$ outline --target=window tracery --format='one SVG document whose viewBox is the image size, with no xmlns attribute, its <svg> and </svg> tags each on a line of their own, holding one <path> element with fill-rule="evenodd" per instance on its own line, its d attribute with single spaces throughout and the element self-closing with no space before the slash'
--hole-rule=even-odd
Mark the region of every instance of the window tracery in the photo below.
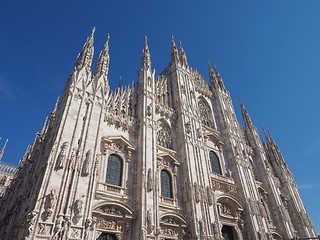
<svg viewBox="0 0 320 240">
<path fill-rule="evenodd" d="M 198 104 L 200 115 L 201 120 L 202 124 L 211 128 L 214 128 L 214 122 L 212 117 L 212 113 L 210 107 L 201 99 Z"/>
<path fill-rule="evenodd" d="M 169 127 L 162 121 L 158 121 L 157 128 L 157 144 L 163 147 L 172 149 L 172 142 L 171 131 Z"/>
<path fill-rule="evenodd" d="M 210 151 L 209 154 L 210 161 L 211 167 L 212 172 L 217 174 L 222 175 L 222 173 L 219 159 L 217 155 L 212 151 Z"/>
<path fill-rule="evenodd" d="M 113 154 L 111 154 L 108 159 L 107 170 L 106 179 L 106 183 L 118 186 L 121 186 L 122 182 L 122 162 L 121 158 L 117 155 Z"/>
</svg>

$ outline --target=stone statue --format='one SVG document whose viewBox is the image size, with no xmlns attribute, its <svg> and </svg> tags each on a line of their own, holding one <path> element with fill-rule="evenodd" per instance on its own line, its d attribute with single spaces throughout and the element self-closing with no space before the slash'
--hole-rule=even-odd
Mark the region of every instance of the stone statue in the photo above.
<svg viewBox="0 0 320 240">
<path fill-rule="evenodd" d="M 52 240 L 58 240 L 61 236 L 63 229 L 63 215 L 61 214 L 59 214 L 57 219 L 56 222 L 54 229 L 54 234 L 52 238 Z"/>
<path fill-rule="evenodd" d="M 54 208 L 56 204 L 57 198 L 56 190 L 54 189 L 53 188 L 47 196 L 47 205 L 45 209 L 45 219 L 47 220 L 52 214 Z"/>
<path fill-rule="evenodd" d="M 149 209 L 147 211 L 147 221 L 148 227 L 150 232 L 152 232 L 154 228 L 153 221 L 152 211 Z"/>
<path fill-rule="evenodd" d="M 91 157 L 91 150 L 88 150 L 86 154 L 86 155 L 83 165 L 82 173 L 84 176 L 88 176 L 90 171 Z"/>
<path fill-rule="evenodd" d="M 152 171 L 150 167 L 148 170 L 148 174 L 147 179 L 148 177 L 147 184 L 147 189 L 149 192 L 153 190 L 153 186 Z"/>
<path fill-rule="evenodd" d="M 84 205 L 84 197 L 86 196 L 82 195 L 81 198 L 75 201 L 75 206 L 74 204 L 75 212 L 75 216 L 76 222 L 78 222 L 82 216 L 82 213 Z"/>
<path fill-rule="evenodd" d="M 194 184 L 195 197 L 196 201 L 196 202 L 200 202 L 201 198 L 200 193 L 199 185 L 196 181 Z"/>
<path fill-rule="evenodd" d="M 58 169 L 62 169 L 64 166 L 66 161 L 67 155 L 68 146 L 68 142 L 64 142 L 61 147 L 61 150 L 56 163 L 56 168 Z"/>
</svg>

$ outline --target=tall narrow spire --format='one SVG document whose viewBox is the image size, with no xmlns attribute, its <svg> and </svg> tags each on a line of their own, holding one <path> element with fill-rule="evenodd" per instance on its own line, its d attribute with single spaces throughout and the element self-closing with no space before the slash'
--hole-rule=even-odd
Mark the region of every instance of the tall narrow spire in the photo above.
<svg viewBox="0 0 320 240">
<path fill-rule="evenodd" d="M 270 140 L 263 126 L 263 132 L 264 132 L 267 143 L 267 145 L 270 141 Z"/>
<path fill-rule="evenodd" d="M 217 79 L 217 83 L 219 84 L 220 89 L 226 92 L 225 86 L 223 82 L 222 78 L 219 73 L 217 69 L 216 65 L 214 65 L 215 73 Z"/>
<path fill-rule="evenodd" d="M 48 116 L 47 116 L 43 125 L 42 130 L 41 130 L 40 134 L 42 137 L 45 132 L 47 124 Z"/>
<path fill-rule="evenodd" d="M 210 62 L 208 59 L 209 75 L 210 81 L 212 88 L 213 89 L 219 90 L 217 89 L 219 89 L 219 85 L 214 71 L 211 66 Z"/>
<path fill-rule="evenodd" d="M 181 43 L 181 41 L 179 41 L 180 49 L 180 60 L 183 65 L 187 67 L 188 65 L 188 63 L 186 55 Z"/>
<path fill-rule="evenodd" d="M 142 52 L 141 65 L 141 69 L 148 70 L 146 69 L 151 69 L 151 61 L 150 54 L 147 41 L 147 36 L 145 36 L 145 40 L 144 47 Z"/>
<path fill-rule="evenodd" d="M 99 57 L 94 75 L 98 78 L 103 75 L 103 76 L 107 77 L 109 68 L 110 57 L 109 54 L 109 41 L 110 37 L 108 33 L 107 35 L 107 38 L 106 43 L 105 43 L 102 51 L 100 52 Z"/>
<path fill-rule="evenodd" d="M 247 110 L 246 109 L 243 104 L 240 97 L 238 95 L 238 98 L 240 102 L 241 110 L 244 123 L 245 123 L 246 129 L 251 128 L 253 125 L 250 117 Z"/>
<path fill-rule="evenodd" d="M 178 50 L 175 43 L 173 35 L 170 37 L 172 38 L 171 53 L 171 62 L 174 63 L 178 63 L 179 61 L 179 55 Z"/>
<path fill-rule="evenodd" d="M 6 147 L 8 140 L 9 139 L 7 139 L 1 151 L 0 152 L 0 160 L 1 162 L 2 157 L 4 153 L 4 151 Z"/>
<path fill-rule="evenodd" d="M 120 75 L 118 84 L 118 88 L 121 88 L 121 75 Z"/>
<path fill-rule="evenodd" d="M 52 115 L 56 115 L 54 114 L 56 113 L 59 101 L 59 97 L 60 98 L 58 95 L 53 111 L 49 113 Z"/>
<path fill-rule="evenodd" d="M 80 70 L 81 69 L 84 67 L 89 71 L 91 70 L 92 61 L 94 52 L 93 41 L 94 43 L 94 38 L 95 26 L 94 28 L 93 26 L 91 35 L 88 37 L 83 47 L 82 52 L 78 55 L 76 63 L 74 67 L 74 69 Z"/>
</svg>

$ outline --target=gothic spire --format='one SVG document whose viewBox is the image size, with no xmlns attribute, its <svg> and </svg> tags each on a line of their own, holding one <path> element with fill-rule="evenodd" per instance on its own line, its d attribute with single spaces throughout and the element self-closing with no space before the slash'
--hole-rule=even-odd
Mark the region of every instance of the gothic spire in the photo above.
<svg viewBox="0 0 320 240">
<path fill-rule="evenodd" d="M 105 43 L 102 51 L 100 52 L 99 57 L 97 64 L 95 73 L 94 75 L 99 78 L 99 77 L 103 75 L 106 77 L 107 77 L 109 68 L 110 57 L 109 54 L 109 45 L 108 43 L 110 38 L 109 34 L 107 34 L 107 38 L 106 43 Z"/>
<path fill-rule="evenodd" d="M 270 141 L 270 140 L 263 126 L 263 132 L 264 132 L 267 143 L 267 145 Z"/>
<path fill-rule="evenodd" d="M 41 130 L 40 134 L 42 137 L 45 132 L 47 124 L 48 116 L 47 116 L 43 125 L 42 130 Z"/>
<path fill-rule="evenodd" d="M 146 70 L 151 69 L 151 61 L 150 54 L 147 41 L 147 36 L 145 36 L 145 40 L 144 47 L 142 52 L 141 65 L 141 69 L 142 69 Z"/>
<path fill-rule="evenodd" d="M 170 37 L 172 38 L 171 53 L 171 62 L 174 63 L 178 63 L 179 61 L 179 55 L 178 50 L 175 43 L 173 35 Z"/>
<path fill-rule="evenodd" d="M 59 100 L 60 97 L 58 96 L 53 110 L 54 111 L 50 112 L 51 115 L 55 115 L 55 113 L 56 113 Z"/>
<path fill-rule="evenodd" d="M 241 107 L 241 111 L 244 123 L 245 123 L 246 129 L 251 128 L 253 125 L 250 117 L 248 113 L 248 112 L 244 106 L 239 96 L 238 96 L 240 103 Z"/>
<path fill-rule="evenodd" d="M 217 80 L 218 83 L 221 90 L 226 92 L 227 90 L 226 91 L 225 86 L 223 82 L 222 78 L 219 73 L 216 67 L 216 65 L 214 65 L 215 73 Z"/>
<path fill-rule="evenodd" d="M 0 152 L 0 160 L 1 162 L 2 157 L 4 153 L 4 151 L 6 147 L 8 140 L 9 139 L 7 139 L 1 151 Z"/>
<path fill-rule="evenodd" d="M 121 76 L 120 74 L 118 85 L 119 90 L 121 87 Z"/>
<path fill-rule="evenodd" d="M 83 47 L 82 52 L 78 55 L 77 60 L 75 64 L 74 69 L 80 70 L 81 69 L 85 67 L 86 69 L 86 70 L 90 71 L 91 69 L 92 61 L 94 52 L 93 41 L 94 43 L 94 38 L 95 26 L 94 28 L 93 26 L 91 35 L 88 37 Z"/>
<path fill-rule="evenodd" d="M 211 66 L 210 62 L 208 59 L 209 75 L 211 86 L 211 87 L 216 89 L 217 90 L 219 89 L 219 85 L 217 81 L 217 79 L 214 71 Z"/>
<path fill-rule="evenodd" d="M 182 46 L 181 41 L 179 41 L 180 49 L 180 62 L 187 67 L 188 65 L 187 58 L 184 50 Z"/>
</svg>

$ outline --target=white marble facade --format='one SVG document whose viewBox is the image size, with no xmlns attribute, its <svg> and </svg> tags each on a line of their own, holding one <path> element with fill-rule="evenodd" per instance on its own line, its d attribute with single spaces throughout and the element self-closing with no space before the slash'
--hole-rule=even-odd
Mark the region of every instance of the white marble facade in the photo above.
<svg viewBox="0 0 320 240">
<path fill-rule="evenodd" d="M 192 69 L 188 64 L 186 55 L 181 45 L 179 51 L 172 37 L 171 61 L 165 70 L 157 77 L 151 66 L 151 60 L 146 37 L 137 82 L 111 90 L 108 77 L 109 63 L 109 35 L 101 53 L 94 73 L 91 68 L 94 50 L 93 43 L 94 28 L 78 57 L 61 97 L 45 124 L 21 162 L 9 186 L 0 200 L 0 239 L 100 239 L 153 240 L 186 239 L 230 239 L 249 240 L 290 239 L 296 236 L 306 237 L 317 235 L 303 204 L 292 175 L 271 135 L 265 133 L 265 140 L 261 140 L 243 104 L 241 105 L 245 128 L 240 125 L 236 117 L 230 96 L 217 69 L 212 69 L 209 63 L 210 86 L 196 69 Z"/>
</svg>

